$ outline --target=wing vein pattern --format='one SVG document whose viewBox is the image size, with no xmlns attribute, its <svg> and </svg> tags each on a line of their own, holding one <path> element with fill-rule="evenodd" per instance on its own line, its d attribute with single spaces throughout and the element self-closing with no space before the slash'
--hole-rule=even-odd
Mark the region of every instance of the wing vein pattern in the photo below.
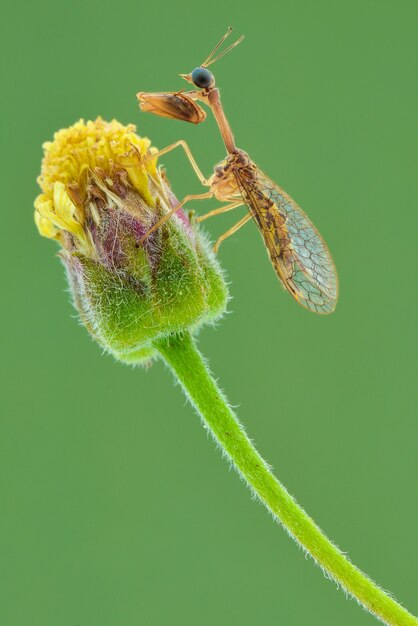
<svg viewBox="0 0 418 626">
<path fill-rule="evenodd" d="M 259 170 L 254 166 L 250 168 L 235 169 L 235 174 L 241 194 L 261 232 L 273 266 L 283 285 L 300 304 L 311 311 L 324 314 L 331 313 L 335 308 L 338 296 L 338 281 L 334 262 L 324 241 L 312 223 L 291 197 Z"/>
</svg>

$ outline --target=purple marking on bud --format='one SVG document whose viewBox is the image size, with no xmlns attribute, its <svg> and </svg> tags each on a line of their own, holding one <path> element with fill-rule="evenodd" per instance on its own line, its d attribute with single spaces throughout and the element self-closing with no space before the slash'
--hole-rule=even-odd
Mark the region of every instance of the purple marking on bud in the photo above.
<svg viewBox="0 0 418 626">
<path fill-rule="evenodd" d="M 186 232 L 192 242 L 195 243 L 195 239 L 194 232 L 191 226 L 190 220 L 189 220 L 188 216 L 181 207 L 175 214 L 183 223 L 186 227 Z M 179 202 L 168 183 L 166 185 L 166 191 L 170 204 L 173 209 Z"/>
</svg>

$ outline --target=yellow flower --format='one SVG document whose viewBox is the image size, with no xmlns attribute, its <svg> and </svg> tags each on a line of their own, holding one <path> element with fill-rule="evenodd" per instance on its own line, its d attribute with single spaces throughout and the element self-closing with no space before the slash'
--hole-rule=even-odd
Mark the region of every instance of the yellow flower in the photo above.
<svg viewBox="0 0 418 626">
<path fill-rule="evenodd" d="M 150 156 L 156 149 L 150 147 L 150 140 L 137 136 L 135 126 L 131 124 L 124 126 L 115 120 L 107 122 L 100 118 L 86 123 L 82 119 L 69 128 L 60 130 L 54 134 L 54 141 L 43 143 L 44 155 L 41 172 L 38 181 L 43 193 L 35 199 L 35 221 L 41 235 L 61 241 L 63 230 L 76 238 L 78 249 L 87 253 L 91 246 L 90 235 L 83 230 L 84 219 L 83 200 L 88 182 L 88 177 L 96 171 L 100 171 L 101 177 L 112 174 L 115 170 L 122 169 L 127 173 L 131 184 L 140 194 L 148 206 L 154 207 L 154 200 L 149 188 L 149 175 L 157 177 L 156 159 L 151 159 L 142 164 L 140 158 Z"/>
</svg>

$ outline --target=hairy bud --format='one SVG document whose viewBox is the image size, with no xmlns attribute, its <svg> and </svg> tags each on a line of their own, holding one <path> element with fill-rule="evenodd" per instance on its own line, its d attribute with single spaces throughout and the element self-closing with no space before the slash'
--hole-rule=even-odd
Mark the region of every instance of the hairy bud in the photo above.
<svg viewBox="0 0 418 626">
<path fill-rule="evenodd" d="M 43 192 L 35 200 L 35 221 L 41 235 L 57 240 L 61 246 L 60 255 L 66 269 L 73 300 L 82 321 L 96 340 L 119 359 L 129 362 L 141 362 L 154 356 L 153 343 L 166 335 L 184 330 L 197 330 L 203 323 L 215 320 L 224 312 L 228 295 L 220 267 L 195 223 L 181 210 L 143 239 L 154 224 L 178 203 L 162 170 L 157 165 L 149 140 L 138 136 L 133 125 L 124 126 L 115 121 L 108 123 L 100 119 L 85 123 L 82 119 L 72 127 L 58 131 L 52 142 L 44 144 L 45 153 L 38 182 Z"/>
</svg>

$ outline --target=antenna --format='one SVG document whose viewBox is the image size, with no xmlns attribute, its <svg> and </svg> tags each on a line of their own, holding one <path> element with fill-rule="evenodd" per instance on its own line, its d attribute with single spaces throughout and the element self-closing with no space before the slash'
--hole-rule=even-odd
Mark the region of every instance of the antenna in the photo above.
<svg viewBox="0 0 418 626">
<path fill-rule="evenodd" d="M 243 35 L 235 42 L 219 54 L 214 58 L 212 58 L 213 56 L 222 44 L 232 31 L 232 27 L 230 25 L 226 32 L 217 44 L 208 57 L 200 67 L 207 67 L 224 56 L 226 54 L 240 43 L 244 39 Z"/>
</svg>

